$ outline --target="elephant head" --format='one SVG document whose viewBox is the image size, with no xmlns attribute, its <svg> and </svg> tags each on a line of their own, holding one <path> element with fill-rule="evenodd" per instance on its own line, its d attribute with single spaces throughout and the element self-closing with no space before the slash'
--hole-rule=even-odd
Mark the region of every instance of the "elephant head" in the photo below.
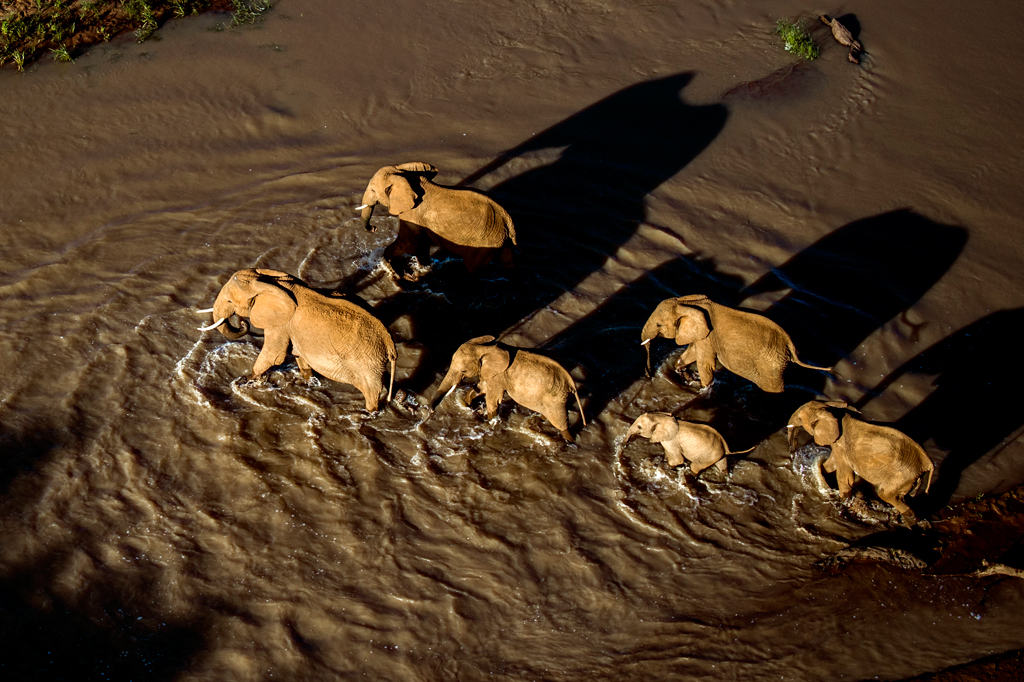
<svg viewBox="0 0 1024 682">
<path fill-rule="evenodd" d="M 489 380 L 502 373 L 509 367 L 511 359 L 509 351 L 495 344 L 495 336 L 488 335 L 472 339 L 461 345 L 454 353 L 450 368 L 435 394 L 431 404 L 435 406 L 457 387 L 462 380 L 479 378 L 485 381 Z"/>
<path fill-rule="evenodd" d="M 712 328 L 708 312 L 701 304 L 709 302 L 706 296 L 695 295 L 680 298 L 666 299 L 659 304 L 644 325 L 641 334 L 641 343 L 647 351 L 647 372 L 650 373 L 650 342 L 656 338 L 675 338 L 677 345 L 687 345 L 707 338 L 711 332 Z"/>
<path fill-rule="evenodd" d="M 389 165 L 378 170 L 370 180 L 364 192 L 362 203 L 356 210 L 360 210 L 364 228 L 371 232 L 376 230 L 369 223 L 374 208 L 379 202 L 393 215 L 400 215 L 417 205 L 422 195 L 422 191 L 417 191 L 409 181 L 407 174 L 418 174 L 430 180 L 438 173 L 437 169 L 430 164 L 419 162 L 411 162 L 398 165 Z"/>
<path fill-rule="evenodd" d="M 672 440 L 678 435 L 679 427 L 677 420 L 668 413 L 660 412 L 653 412 L 644 414 L 637 418 L 629 428 L 626 435 L 626 441 L 627 445 L 633 437 L 638 435 L 648 439 L 653 443 L 661 443 Z"/>
<path fill-rule="evenodd" d="M 211 325 L 198 328 L 204 331 L 216 328 L 228 339 L 235 340 L 249 332 L 249 322 L 242 318 L 237 328 L 230 323 L 229 318 L 233 315 L 248 319 L 257 328 L 265 329 L 284 326 L 295 312 L 297 305 L 294 294 L 286 288 L 282 287 L 281 283 L 293 280 L 292 276 L 282 272 L 260 269 L 247 269 L 236 272 L 222 288 L 212 308 L 202 312 L 212 312 L 216 321 Z"/>
<path fill-rule="evenodd" d="M 799 408 L 790 418 L 787 426 L 789 449 L 793 452 L 798 428 L 802 428 L 813 437 L 815 443 L 820 446 L 833 445 L 841 435 L 840 419 L 833 414 L 832 409 L 838 409 L 856 411 L 844 401 L 810 401 Z"/>
</svg>

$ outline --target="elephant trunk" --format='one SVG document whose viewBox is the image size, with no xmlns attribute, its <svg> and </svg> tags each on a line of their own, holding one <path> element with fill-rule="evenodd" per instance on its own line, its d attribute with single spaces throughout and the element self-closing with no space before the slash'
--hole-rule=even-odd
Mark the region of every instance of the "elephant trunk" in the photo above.
<svg viewBox="0 0 1024 682">
<path fill-rule="evenodd" d="M 628 444 L 632 439 L 640 433 L 640 428 L 638 424 L 634 423 L 627 431 L 625 440 L 623 444 Z"/>
<path fill-rule="evenodd" d="M 376 204 L 368 202 L 364 195 L 364 203 L 362 207 L 360 216 L 364 229 L 370 232 L 375 232 L 377 228 L 371 226 L 370 222 L 374 208 Z"/>
<path fill-rule="evenodd" d="M 432 409 L 436 408 L 445 397 L 456 388 L 464 376 L 462 372 L 453 367 L 448 372 L 435 393 L 431 403 Z"/>
<path fill-rule="evenodd" d="M 644 326 L 641 333 L 641 345 L 644 346 L 646 353 L 646 358 L 645 373 L 647 377 L 651 377 L 650 348 L 651 341 L 659 336 L 658 329 L 648 321 Z"/>
<path fill-rule="evenodd" d="M 229 340 L 236 340 L 246 335 L 249 331 L 249 323 L 245 320 L 240 320 L 240 325 L 236 327 L 230 323 L 230 318 L 235 312 L 234 308 L 229 302 L 222 300 L 222 296 L 219 296 L 213 307 L 213 316 L 215 320 L 224 320 L 217 328 L 222 335 Z"/>
<path fill-rule="evenodd" d="M 794 451 L 794 447 L 796 442 L 797 432 L 800 428 L 799 426 L 790 424 L 791 425 L 787 425 L 787 439 L 789 452 L 791 455 Z"/>
</svg>

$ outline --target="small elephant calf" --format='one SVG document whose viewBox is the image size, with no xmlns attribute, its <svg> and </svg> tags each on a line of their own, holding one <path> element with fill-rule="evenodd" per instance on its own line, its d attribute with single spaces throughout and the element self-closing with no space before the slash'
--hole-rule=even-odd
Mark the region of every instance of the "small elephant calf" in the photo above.
<svg viewBox="0 0 1024 682">
<path fill-rule="evenodd" d="M 856 474 L 872 484 L 880 498 L 894 507 L 905 517 L 914 515 L 902 498 L 913 491 L 921 478 L 927 473 L 926 494 L 930 486 L 934 465 L 922 447 L 903 433 L 893 428 L 864 422 L 851 414 L 854 410 L 843 401 L 810 401 L 799 408 L 791 417 L 788 424 L 790 448 L 792 452 L 797 428 L 802 428 L 812 435 L 816 444 L 831 447 L 831 454 L 824 464 L 825 472 L 835 472 L 841 495 L 847 497 L 851 493 Z"/>
<path fill-rule="evenodd" d="M 627 430 L 626 444 L 636 435 L 649 439 L 654 443 L 659 443 L 663 446 L 669 466 L 674 467 L 684 464 L 687 458 L 691 463 L 690 469 L 695 475 L 714 464 L 723 472 L 727 471 L 726 455 L 749 453 L 753 448 L 737 452 L 730 451 L 724 438 L 712 426 L 675 419 L 672 415 L 662 412 L 651 412 L 640 415 Z"/>
<path fill-rule="evenodd" d="M 453 355 L 451 366 L 434 396 L 432 405 L 436 406 L 464 379 L 480 379 L 476 392 L 470 396 L 470 400 L 482 394 L 486 398 L 487 419 L 493 418 L 506 392 L 519 404 L 540 413 L 559 430 L 561 436 L 569 443 L 575 442 L 573 436 L 569 433 L 566 400 L 569 394 L 575 395 L 583 426 L 586 424 L 575 384 L 568 372 L 555 361 L 543 356 L 495 342 L 495 337 L 488 335 L 472 339 L 461 345 Z"/>
</svg>

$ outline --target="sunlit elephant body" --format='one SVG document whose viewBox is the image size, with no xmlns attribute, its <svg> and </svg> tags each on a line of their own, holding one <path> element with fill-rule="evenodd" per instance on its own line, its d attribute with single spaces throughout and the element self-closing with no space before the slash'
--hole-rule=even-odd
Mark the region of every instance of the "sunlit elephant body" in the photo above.
<svg viewBox="0 0 1024 682">
<path fill-rule="evenodd" d="M 586 426 L 575 383 L 567 371 L 554 360 L 537 354 L 496 343 L 494 336 L 483 336 L 471 340 L 461 345 L 453 355 L 451 366 L 434 396 L 433 403 L 438 404 L 464 379 L 479 379 L 477 390 L 469 396 L 468 402 L 479 395 L 485 395 L 487 418 L 493 418 L 506 392 L 518 404 L 540 413 L 553 424 L 567 442 L 575 442 L 568 430 L 566 400 L 570 394 L 575 395 L 583 426 Z"/>
<path fill-rule="evenodd" d="M 635 436 L 647 437 L 651 442 L 661 444 L 664 448 L 668 465 L 674 467 L 682 465 L 689 459 L 692 473 L 696 475 L 710 466 L 717 466 L 722 472 L 727 471 L 726 455 L 746 453 L 753 449 L 733 453 L 719 432 L 711 426 L 677 419 L 665 412 L 651 412 L 640 415 L 627 430 L 626 444 Z"/>
<path fill-rule="evenodd" d="M 802 428 L 813 436 L 815 443 L 822 446 L 831 446 L 831 454 L 824 464 L 825 472 L 835 472 L 841 496 L 848 497 L 855 481 L 855 476 L 859 476 L 874 486 L 879 497 L 905 516 L 913 513 L 902 499 L 914 489 L 919 480 L 926 474 L 925 494 L 929 489 L 934 469 L 933 463 L 921 446 L 903 433 L 893 428 L 864 422 L 854 416 L 843 401 L 810 401 L 798 409 L 791 417 L 788 424 L 790 447 L 794 445 L 796 429 Z"/>
<path fill-rule="evenodd" d="M 818 367 L 800 362 L 790 337 L 781 327 L 766 317 L 752 312 L 734 309 L 716 303 L 701 294 L 663 300 L 651 315 L 642 329 L 641 342 L 647 349 L 649 366 L 649 343 L 656 337 L 674 338 L 678 345 L 689 345 L 675 364 L 680 371 L 692 363 L 696 363 L 701 385 L 705 388 L 712 382 L 717 361 L 732 372 L 749 380 L 766 392 L 778 393 L 784 390 L 783 373 L 789 361 L 811 369 L 831 371 L 831 368 Z"/>
<path fill-rule="evenodd" d="M 227 339 L 237 339 L 249 331 L 249 323 L 243 320 L 237 329 L 228 320 L 233 314 L 251 320 L 252 326 L 264 329 L 264 345 L 253 367 L 252 379 L 259 379 L 270 367 L 283 363 L 290 346 L 303 376 L 308 382 L 312 369 L 332 380 L 353 385 L 364 395 L 367 410 L 373 412 L 378 409 L 384 374 L 390 362 L 391 383 L 387 389 L 389 402 L 395 373 L 396 350 L 393 340 L 382 323 L 360 307 L 341 298 L 318 293 L 301 280 L 287 273 L 263 269 L 248 269 L 235 272 L 221 290 L 212 309 L 216 322 L 206 329 L 217 328 Z"/>
<path fill-rule="evenodd" d="M 474 190 L 442 186 L 431 182 L 438 170 L 427 163 L 414 162 L 393 166 L 386 166 L 377 171 L 368 183 L 360 209 L 364 227 L 371 230 L 370 221 L 375 205 L 381 204 L 400 220 L 397 239 L 385 250 L 384 257 L 390 262 L 397 256 L 409 254 L 425 260 L 431 242 L 459 256 L 471 274 L 476 274 L 500 251 L 503 264 L 512 265 L 511 247 L 516 245 L 516 233 L 511 217 L 498 203 L 483 194 Z"/>
</svg>

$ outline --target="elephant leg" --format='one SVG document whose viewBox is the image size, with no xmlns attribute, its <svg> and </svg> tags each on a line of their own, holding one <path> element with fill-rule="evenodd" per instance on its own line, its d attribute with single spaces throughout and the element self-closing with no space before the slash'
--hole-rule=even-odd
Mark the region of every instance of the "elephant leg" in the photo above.
<svg viewBox="0 0 1024 682">
<path fill-rule="evenodd" d="M 728 469 L 727 459 L 724 457 L 715 462 L 715 466 L 724 473 L 727 473 Z"/>
<path fill-rule="evenodd" d="M 364 376 L 354 380 L 353 385 L 363 394 L 366 406 L 368 412 L 373 413 L 379 409 L 380 405 L 380 395 L 382 387 L 381 377 L 377 376 Z"/>
<path fill-rule="evenodd" d="M 474 248 L 472 249 L 466 249 L 462 257 L 465 266 L 468 272 L 472 276 L 476 276 L 489 263 L 493 256 L 493 249 Z"/>
<path fill-rule="evenodd" d="M 312 371 L 310 366 L 301 356 L 297 356 L 296 358 L 300 373 L 302 377 L 307 383 L 311 381 L 312 377 Z"/>
<path fill-rule="evenodd" d="M 844 498 L 849 497 L 852 490 L 853 485 L 855 481 L 854 471 L 850 468 L 841 464 L 837 466 L 836 472 L 840 495 Z"/>
<path fill-rule="evenodd" d="M 466 407 L 470 407 L 473 401 L 484 393 L 476 387 L 471 387 L 466 393 L 463 398 L 463 403 Z"/>
<path fill-rule="evenodd" d="M 491 390 L 485 389 L 486 417 L 489 421 L 497 416 L 497 408 L 504 396 L 504 389 L 489 389 Z"/>
<path fill-rule="evenodd" d="M 565 441 L 574 444 L 575 440 L 568 430 L 568 419 L 564 397 L 559 404 L 546 405 L 542 414 L 559 432 Z"/>
<path fill-rule="evenodd" d="M 676 467 L 684 464 L 685 460 L 681 449 L 678 444 L 673 441 L 666 441 L 662 443 L 665 452 L 667 464 L 671 467 Z"/>
<path fill-rule="evenodd" d="M 696 361 L 697 357 L 696 351 L 694 344 L 690 344 L 683 352 L 677 360 L 675 364 L 675 371 L 681 374 L 687 366 Z"/>
<path fill-rule="evenodd" d="M 823 465 L 823 468 L 826 473 L 834 473 L 837 468 L 837 461 L 833 452 L 826 460 Z"/>
<path fill-rule="evenodd" d="M 257 381 L 269 368 L 283 363 L 286 357 L 290 341 L 288 334 L 280 330 L 265 330 L 264 345 L 253 367 L 252 379 Z"/>
<path fill-rule="evenodd" d="M 709 386 L 713 380 L 717 357 L 716 353 L 706 344 L 692 344 L 697 346 L 696 355 L 696 362 L 702 388 Z"/>
<path fill-rule="evenodd" d="M 880 499 L 894 507 L 902 515 L 912 514 L 911 508 L 902 500 L 906 491 L 902 490 L 894 490 L 890 487 L 886 485 L 881 485 L 876 487 L 876 492 Z"/>
</svg>

